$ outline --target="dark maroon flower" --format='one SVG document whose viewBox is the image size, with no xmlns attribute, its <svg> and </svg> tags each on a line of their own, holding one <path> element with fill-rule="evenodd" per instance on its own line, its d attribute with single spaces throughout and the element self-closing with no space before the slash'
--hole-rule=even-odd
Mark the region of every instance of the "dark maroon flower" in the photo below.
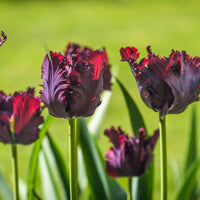
<svg viewBox="0 0 200 200">
<path fill-rule="evenodd" d="M 105 135 L 109 137 L 114 146 L 108 150 L 108 151 L 105 156 L 106 158 L 106 170 L 109 176 L 113 177 L 132 176 L 140 176 L 149 166 L 150 162 L 151 162 L 153 157 L 152 152 L 157 141 L 159 135 L 159 131 L 157 130 L 152 137 L 145 139 L 145 131 L 142 127 L 138 133 L 138 139 L 137 139 L 133 136 L 132 135 L 129 139 L 128 136 L 124 134 L 124 133 L 119 126 L 117 130 L 113 127 L 110 128 L 112 129 L 106 129 L 105 131 Z"/>
<path fill-rule="evenodd" d="M 159 111 L 161 117 L 165 116 L 168 112 L 174 114 L 183 112 L 189 104 L 195 101 L 199 101 L 200 81 L 200 57 L 191 57 L 187 55 L 185 51 L 180 51 L 182 52 L 172 50 L 172 52 L 168 57 L 164 57 L 156 56 L 150 49 L 150 45 L 147 48 L 148 53 L 148 57 L 143 59 L 138 63 L 136 62 L 139 57 L 138 51 L 135 47 L 131 47 L 121 48 L 120 50 L 122 61 L 127 61 L 136 80 L 141 97 L 147 106 L 151 108 L 155 111 Z"/>
<path fill-rule="evenodd" d="M 1 35 L 3 38 L 2 40 L 0 37 L 0 46 L 7 40 L 7 36 L 5 35 L 3 31 L 2 30 Z"/>
<path fill-rule="evenodd" d="M 45 103 L 49 110 L 50 114 L 56 117 L 63 118 L 82 117 L 86 117 L 91 115 L 95 112 L 96 107 L 100 105 L 100 93 L 105 89 L 110 89 L 110 81 L 108 72 L 109 68 L 106 51 L 104 50 L 101 51 L 99 50 L 94 51 L 89 48 L 81 49 L 79 45 L 75 44 L 69 44 L 63 56 L 61 53 L 56 53 L 50 52 L 50 57 L 46 55 L 42 64 L 42 68 L 43 90 L 40 91 L 41 94 L 40 99 Z"/>
<path fill-rule="evenodd" d="M 4 92 L 0 91 L 0 141 L 4 143 L 15 144 L 22 144 L 26 145 L 31 143 L 35 141 L 39 136 L 38 134 L 39 130 L 38 126 L 43 122 L 43 117 L 39 114 L 41 114 L 40 99 L 34 97 L 34 89 L 29 88 L 27 92 L 17 92 L 12 96 L 7 96 Z"/>
</svg>

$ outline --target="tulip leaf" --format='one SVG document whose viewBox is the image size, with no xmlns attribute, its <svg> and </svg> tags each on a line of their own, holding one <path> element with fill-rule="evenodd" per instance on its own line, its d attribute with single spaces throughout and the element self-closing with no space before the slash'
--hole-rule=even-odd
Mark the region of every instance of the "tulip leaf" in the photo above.
<svg viewBox="0 0 200 200">
<path fill-rule="evenodd" d="M 194 103 L 192 106 L 192 111 L 190 119 L 191 119 L 190 123 L 191 125 L 189 133 L 189 137 L 188 143 L 187 154 L 186 158 L 185 163 L 183 174 L 184 175 L 186 173 L 188 169 L 191 165 L 197 158 L 197 126 L 196 111 L 196 107 Z M 196 184 L 194 184 L 194 188 L 192 189 L 191 190 L 189 199 L 193 199 L 193 200 L 197 199 L 196 194 L 197 185 L 197 181 L 195 179 Z"/>
<path fill-rule="evenodd" d="M 41 176 L 43 191 L 45 199 L 49 199 L 49 195 L 53 195 L 56 199 L 60 199 L 65 200 L 69 199 L 69 186 L 68 175 L 66 169 L 67 168 L 63 159 L 55 143 L 51 138 L 50 140 L 50 137 L 47 133 L 47 135 L 43 140 L 41 152 L 43 153 L 41 157 L 40 158 L 40 166 Z M 49 194 L 48 190 L 51 190 L 52 186 L 53 188 L 53 194 Z M 45 183 L 48 179 L 48 185 Z M 44 169 L 46 170 L 45 173 L 45 177 L 44 174 Z"/>
<path fill-rule="evenodd" d="M 118 200 L 127 200 L 127 195 L 125 191 L 123 190 L 115 179 L 110 177 L 107 175 L 108 182 L 111 195 L 111 199 Z"/>
<path fill-rule="evenodd" d="M 174 184 L 177 189 L 180 185 L 180 172 L 178 164 L 175 160 L 170 160 L 170 163 L 172 170 L 174 178 Z"/>
<path fill-rule="evenodd" d="M 62 199 L 59 196 L 56 185 L 56 182 L 53 176 L 51 168 L 53 168 L 52 167 L 48 161 L 49 157 L 48 159 L 47 156 L 44 151 L 40 151 L 39 156 L 39 162 L 41 178 L 41 182 L 42 188 L 44 199 L 50 199 L 55 200 Z"/>
<path fill-rule="evenodd" d="M 104 91 L 103 98 L 102 96 L 102 101 L 101 105 L 97 108 L 94 114 L 88 124 L 88 128 L 90 133 L 92 134 L 97 138 L 98 138 L 101 128 L 106 112 L 106 110 L 108 106 L 112 93 L 109 91 Z"/>
<path fill-rule="evenodd" d="M 95 139 L 92 138 L 88 131 L 86 123 L 84 119 L 80 119 L 79 121 L 80 139 L 80 143 L 84 160 L 85 166 L 86 171 L 93 197 L 96 200 L 100 199 L 99 200 L 103 199 L 108 200 L 112 199 L 119 200 L 126 200 L 127 198 L 126 192 L 121 188 L 115 179 L 109 177 L 105 171 L 104 166 L 104 162 Z"/>
<path fill-rule="evenodd" d="M 2 174 L 0 172 L 0 195 L 1 193 L 0 197 L 1 197 L 5 200 L 13 200 L 13 195 L 11 190 L 7 182 Z"/>
<path fill-rule="evenodd" d="M 83 157 L 81 148 L 80 147 L 79 145 L 77 149 L 78 157 L 78 182 L 80 189 L 80 193 L 81 199 L 85 194 L 86 193 L 87 193 L 86 189 L 87 191 L 89 187 L 88 186 L 88 181 L 85 169 Z"/>
<path fill-rule="evenodd" d="M 34 198 L 34 193 L 37 192 L 33 190 L 35 190 L 36 172 L 38 164 L 38 159 L 39 153 L 42 143 L 42 141 L 47 132 L 48 129 L 53 119 L 54 118 L 50 115 L 48 115 L 43 124 L 39 134 L 40 138 L 35 142 L 31 155 L 29 162 L 29 165 L 27 179 L 28 179 L 27 182 L 28 187 L 27 198 L 29 200 L 33 200 Z"/>
<path fill-rule="evenodd" d="M 154 172 L 154 162 L 151 162 L 150 166 L 149 167 L 144 174 L 140 175 L 142 176 L 132 178 L 132 191 L 133 199 L 140 200 L 146 199 L 151 200 L 153 195 L 153 190 Z"/>
<path fill-rule="evenodd" d="M 107 109 L 112 95 L 112 92 L 110 91 L 104 91 L 102 96 L 102 100 L 101 105 L 97 108 L 95 112 L 91 118 L 88 124 L 88 128 L 90 133 L 93 134 L 97 139 L 101 130 L 102 125 L 106 112 Z M 111 80 L 112 84 L 112 87 L 115 83 L 116 79 L 115 80 L 114 76 L 117 76 L 119 70 L 119 66 L 118 65 L 114 65 L 116 66 L 112 67 L 112 73 L 111 71 L 112 76 Z"/>
<path fill-rule="evenodd" d="M 106 172 L 106 176 L 110 191 L 111 197 L 111 199 L 120 200 L 127 200 L 127 196 L 126 192 L 122 189 L 116 180 L 116 179 L 113 178 L 109 176 L 108 175 Z M 101 161 L 102 166 L 104 166 L 105 165 L 103 157 L 97 144 L 97 142 L 95 138 L 94 137 L 94 142 L 98 152 L 98 155 Z"/>
<path fill-rule="evenodd" d="M 141 200 L 146 199 L 151 200 L 153 195 L 153 190 L 154 170 L 154 165 L 153 160 L 149 167 L 144 174 L 137 178 L 133 178 L 132 181 L 133 199 L 137 200 Z M 138 136 L 138 131 L 142 126 L 145 130 L 147 134 L 147 130 L 146 130 L 143 118 L 136 104 L 124 86 L 120 81 L 121 80 L 117 79 L 117 83 L 118 83 L 125 99 L 126 104 L 128 109 L 130 119 L 133 131 L 136 137 Z"/>
<path fill-rule="evenodd" d="M 191 164 L 189 168 L 185 174 L 184 178 L 180 186 L 177 191 L 174 199 L 177 200 L 186 200 L 190 199 L 191 193 L 191 192 L 194 188 L 196 184 L 196 178 L 198 171 L 198 170 L 200 166 L 200 160 L 196 160 Z"/>
<path fill-rule="evenodd" d="M 192 109 L 192 116 L 190 117 L 191 121 L 190 124 L 191 122 L 191 129 L 189 133 L 189 141 L 187 151 L 187 155 L 184 168 L 184 172 L 182 173 L 185 173 L 190 166 L 197 158 L 197 125 L 196 121 L 197 123 L 196 114 L 196 109 L 195 105 L 191 105 L 193 106 Z"/>
<path fill-rule="evenodd" d="M 144 121 L 142 116 L 136 104 L 132 98 L 131 97 L 127 90 L 126 90 L 124 86 L 120 81 L 121 80 L 117 79 L 117 82 L 119 85 L 125 99 L 125 100 L 128 110 L 131 122 L 132 128 L 133 131 L 135 136 L 137 137 L 138 135 L 138 130 L 143 127 L 146 131 L 147 134 L 147 130 L 146 130 Z"/>
<path fill-rule="evenodd" d="M 88 131 L 86 123 L 84 119 L 80 118 L 79 121 L 79 130 L 80 140 L 79 140 L 81 147 L 83 155 L 85 166 L 86 171 L 89 182 L 93 197 L 93 199 L 98 200 L 109 200 L 111 199 L 108 182 L 107 181 L 105 171 L 102 165 L 101 160 L 98 155 L 98 151 L 95 146 L 95 144 Z"/>
<path fill-rule="evenodd" d="M 54 141 L 50 136 L 51 135 L 47 134 L 47 137 L 51 151 L 53 157 L 56 165 L 57 171 L 58 169 L 59 176 L 61 180 L 63 188 L 63 190 L 65 193 L 65 198 L 63 199 L 70 199 L 69 181 L 69 179 L 67 167 L 64 161 L 64 159 L 58 147 Z"/>
</svg>

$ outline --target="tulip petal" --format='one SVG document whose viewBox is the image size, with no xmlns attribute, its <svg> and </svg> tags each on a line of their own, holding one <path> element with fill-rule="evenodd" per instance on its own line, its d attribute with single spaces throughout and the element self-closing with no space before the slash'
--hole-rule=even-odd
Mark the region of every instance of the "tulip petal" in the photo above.
<svg viewBox="0 0 200 200">
<path fill-rule="evenodd" d="M 51 61 L 49 58 L 47 54 L 46 54 L 42 64 L 42 78 L 44 81 L 42 86 L 45 89 L 40 91 L 41 96 L 40 94 L 41 101 L 43 101 L 47 106 L 49 110 L 50 114 L 56 117 L 65 118 L 67 117 L 67 114 L 65 110 L 67 106 L 66 94 L 66 90 L 68 87 L 68 74 L 70 70 L 70 68 L 66 68 L 64 64 L 65 61 L 63 56 L 60 54 L 51 52 Z"/>
</svg>

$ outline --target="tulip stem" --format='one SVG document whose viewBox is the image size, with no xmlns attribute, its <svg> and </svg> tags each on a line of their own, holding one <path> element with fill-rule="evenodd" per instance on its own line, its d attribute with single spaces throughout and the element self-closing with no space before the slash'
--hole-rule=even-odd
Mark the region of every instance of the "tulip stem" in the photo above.
<svg viewBox="0 0 200 200">
<path fill-rule="evenodd" d="M 128 200 L 132 200 L 132 177 L 128 177 L 128 191 L 129 189 L 128 193 L 129 192 L 128 196 Z"/>
<path fill-rule="evenodd" d="M 70 185 L 70 200 L 77 200 L 77 138 L 76 123 L 76 119 L 74 118 L 70 118 L 69 121 L 69 167 Z"/>
<path fill-rule="evenodd" d="M 165 117 L 163 118 L 159 118 L 159 122 L 160 136 L 160 158 L 161 176 L 161 200 L 167 200 L 167 152 L 166 129 Z"/>
<path fill-rule="evenodd" d="M 10 146 L 12 146 L 12 156 L 13 172 L 14 182 L 13 186 L 14 200 L 19 200 L 19 192 L 18 177 L 18 170 L 17 155 L 17 145 L 14 144 Z"/>
</svg>

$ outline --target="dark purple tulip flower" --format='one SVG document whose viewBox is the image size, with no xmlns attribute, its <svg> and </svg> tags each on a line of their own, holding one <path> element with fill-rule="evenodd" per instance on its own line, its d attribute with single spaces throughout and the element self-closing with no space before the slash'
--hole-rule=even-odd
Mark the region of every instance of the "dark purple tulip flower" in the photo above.
<svg viewBox="0 0 200 200">
<path fill-rule="evenodd" d="M 135 47 L 131 47 L 121 48 L 120 50 L 122 61 L 127 61 L 136 80 L 141 97 L 147 106 L 151 108 L 155 111 L 159 111 L 162 118 L 168 113 L 174 114 L 183 112 L 190 103 L 194 102 L 199 100 L 200 82 L 200 57 L 191 57 L 187 55 L 185 51 L 180 51 L 182 52 L 172 50 L 172 53 L 167 57 L 163 57 L 157 56 L 150 51 L 150 46 L 147 47 L 148 54 L 148 58 L 144 58 L 138 63 L 136 62 L 139 57 L 138 51 Z"/>
<path fill-rule="evenodd" d="M 105 135 L 109 137 L 114 146 L 108 150 L 108 151 L 105 156 L 106 158 L 106 170 L 109 176 L 114 177 L 120 177 L 127 176 L 125 177 L 135 176 L 139 176 L 144 173 L 147 168 L 148 168 L 153 157 L 152 152 L 157 141 L 159 134 L 159 130 L 155 131 L 154 135 L 150 137 L 147 139 L 145 139 L 145 131 L 143 128 L 139 129 L 138 134 L 138 139 L 137 139 L 133 136 L 129 137 L 122 131 L 120 127 L 119 126 L 117 130 L 113 127 L 110 128 L 112 129 L 106 129 L 105 131 Z"/>
<path fill-rule="evenodd" d="M 58 53 L 50 52 L 50 57 L 46 55 L 42 64 L 42 68 L 43 90 L 40 91 L 41 95 L 40 98 L 45 104 L 48 108 L 50 114 L 56 117 L 61 118 L 84 117 L 89 116 L 93 114 L 97 106 L 99 106 L 101 102 L 100 99 L 100 93 L 106 89 L 110 89 L 110 81 L 111 75 L 110 73 L 107 55 L 105 50 L 97 50 L 93 51 L 92 49 L 88 48 L 81 49 L 79 45 L 70 43 L 67 48 L 64 54 Z"/>
<path fill-rule="evenodd" d="M 30 88 L 25 92 L 17 92 L 12 96 L 7 96 L 4 92 L 0 91 L 0 141 L 4 143 L 13 144 L 21 144 L 26 145 L 31 143 L 38 139 L 39 135 L 38 136 L 39 130 L 38 126 L 43 123 L 43 117 L 40 115 L 41 113 L 40 101 L 39 98 L 34 97 L 34 89 Z"/>
<path fill-rule="evenodd" d="M 7 36 L 5 35 L 3 31 L 2 30 L 1 35 L 3 38 L 2 40 L 0 37 L 0 46 L 7 40 Z"/>
</svg>

